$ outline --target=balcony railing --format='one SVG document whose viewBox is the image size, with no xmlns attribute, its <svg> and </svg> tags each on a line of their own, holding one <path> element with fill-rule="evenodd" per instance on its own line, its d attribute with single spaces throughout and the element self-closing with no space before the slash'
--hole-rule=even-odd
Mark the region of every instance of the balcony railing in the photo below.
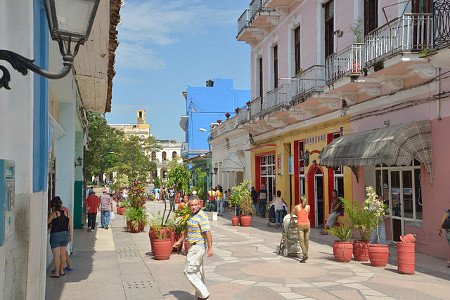
<svg viewBox="0 0 450 300">
<path fill-rule="evenodd" d="M 353 76 L 357 76 L 361 75 L 362 68 L 365 61 L 363 56 L 364 54 L 364 44 L 356 43 L 351 45 L 336 53 L 329 55 L 326 60 L 326 78 L 327 84 L 331 84 L 340 78 L 347 75 Z"/>
<path fill-rule="evenodd" d="M 262 98 L 260 97 L 257 98 L 251 101 L 249 108 L 250 112 L 250 117 L 252 117 L 259 116 L 262 112 Z"/>
<path fill-rule="evenodd" d="M 427 48 L 431 48 L 433 43 L 433 21 L 432 14 L 406 14 L 391 21 L 369 33 L 365 38 L 366 50 L 366 61 L 369 66 L 381 60 L 400 52 L 415 51 L 419 51 Z"/>
<path fill-rule="evenodd" d="M 289 104 L 292 98 L 290 96 L 291 84 L 283 84 L 272 90 L 268 92 L 267 93 L 265 97 L 264 96 L 262 105 L 264 113 L 265 112 L 267 112 L 272 109 L 283 105 Z"/>
<path fill-rule="evenodd" d="M 246 9 L 239 18 L 237 24 L 237 36 L 241 35 L 240 34 L 244 29 L 250 25 L 250 10 L 248 9 Z"/>
<path fill-rule="evenodd" d="M 260 11 L 263 5 L 263 2 L 266 2 L 262 0 L 252 0 L 250 4 L 250 20 L 252 20 L 254 19 L 256 14 Z"/>
<path fill-rule="evenodd" d="M 304 98 L 308 95 L 314 92 L 321 92 L 326 83 L 325 74 L 325 65 L 314 65 L 300 73 L 297 77 L 292 79 L 292 82 L 290 96 L 291 100 L 299 100 Z"/>
<path fill-rule="evenodd" d="M 433 0 L 433 9 L 434 13 L 433 17 L 434 45 L 434 49 L 439 49 L 450 46 L 450 6 L 448 0 Z"/>
</svg>

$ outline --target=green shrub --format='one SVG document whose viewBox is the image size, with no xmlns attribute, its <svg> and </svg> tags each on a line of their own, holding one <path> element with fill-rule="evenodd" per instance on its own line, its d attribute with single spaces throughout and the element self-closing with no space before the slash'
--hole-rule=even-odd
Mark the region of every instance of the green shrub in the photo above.
<svg viewBox="0 0 450 300">
<path fill-rule="evenodd" d="M 331 234 L 337 237 L 339 240 L 344 242 L 349 240 L 348 239 L 351 237 L 353 231 L 353 227 L 349 226 L 342 225 L 338 227 L 330 227 L 327 231 Z"/>
</svg>

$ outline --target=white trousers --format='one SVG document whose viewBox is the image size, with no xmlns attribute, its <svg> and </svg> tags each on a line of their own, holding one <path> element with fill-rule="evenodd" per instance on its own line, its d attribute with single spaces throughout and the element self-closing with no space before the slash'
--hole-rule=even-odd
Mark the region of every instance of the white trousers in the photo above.
<svg viewBox="0 0 450 300">
<path fill-rule="evenodd" d="M 195 297 L 198 298 L 205 298 L 209 296 L 208 290 L 204 282 L 205 282 L 203 266 L 203 257 L 205 253 L 205 245 L 201 244 L 199 245 L 194 245 L 190 246 L 187 254 L 186 263 L 184 270 L 184 272 L 188 280 L 189 280 L 196 290 Z"/>
</svg>

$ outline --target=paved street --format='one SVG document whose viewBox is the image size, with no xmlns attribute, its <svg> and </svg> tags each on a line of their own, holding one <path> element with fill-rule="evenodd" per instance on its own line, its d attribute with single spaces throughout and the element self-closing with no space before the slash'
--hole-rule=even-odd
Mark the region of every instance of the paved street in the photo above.
<svg viewBox="0 0 450 300">
<path fill-rule="evenodd" d="M 401 275 L 396 272 L 395 248 L 391 247 L 390 263 L 385 269 L 372 267 L 369 263 L 352 262 L 348 263 L 338 263 L 333 260 L 331 243 L 335 239 L 330 236 L 321 236 L 315 228 L 312 232 L 310 247 L 310 258 L 306 264 L 299 263 L 298 259 L 278 256 L 274 251 L 281 238 L 281 230 L 266 226 L 266 220 L 256 217 L 251 228 L 232 227 L 229 219 L 233 212 L 228 212 L 224 218 L 219 217 L 218 221 L 211 221 L 214 244 L 214 256 L 205 260 L 206 277 L 212 300 L 227 299 L 407 299 L 447 299 L 450 294 L 450 269 L 446 267 L 446 261 L 416 254 L 416 273 L 412 275 Z M 93 234 L 80 229 L 75 231 L 75 246 L 73 258 L 75 271 L 58 279 L 47 278 L 46 299 L 194 299 L 194 291 L 182 272 L 186 256 L 174 253 L 169 260 L 157 261 L 152 259 L 147 232 L 136 234 L 127 233 L 124 229 L 125 222 L 122 216 L 117 216 L 109 230 L 99 229 Z M 148 203 L 149 210 L 154 213 L 162 209 L 163 203 Z"/>
</svg>

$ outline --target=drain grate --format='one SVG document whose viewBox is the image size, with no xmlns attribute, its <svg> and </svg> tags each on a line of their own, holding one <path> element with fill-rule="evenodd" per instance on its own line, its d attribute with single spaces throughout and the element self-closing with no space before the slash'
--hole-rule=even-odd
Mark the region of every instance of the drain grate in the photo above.
<svg viewBox="0 0 450 300">
<path fill-rule="evenodd" d="M 140 258 L 139 251 L 135 248 L 131 248 L 127 247 L 129 248 L 125 248 L 117 249 L 116 251 L 116 255 L 120 258 Z"/>
<path fill-rule="evenodd" d="M 129 290 L 141 290 L 150 288 L 154 287 L 155 283 L 151 281 L 148 281 L 142 280 L 140 281 L 125 281 L 124 283 L 124 287 Z"/>
</svg>

